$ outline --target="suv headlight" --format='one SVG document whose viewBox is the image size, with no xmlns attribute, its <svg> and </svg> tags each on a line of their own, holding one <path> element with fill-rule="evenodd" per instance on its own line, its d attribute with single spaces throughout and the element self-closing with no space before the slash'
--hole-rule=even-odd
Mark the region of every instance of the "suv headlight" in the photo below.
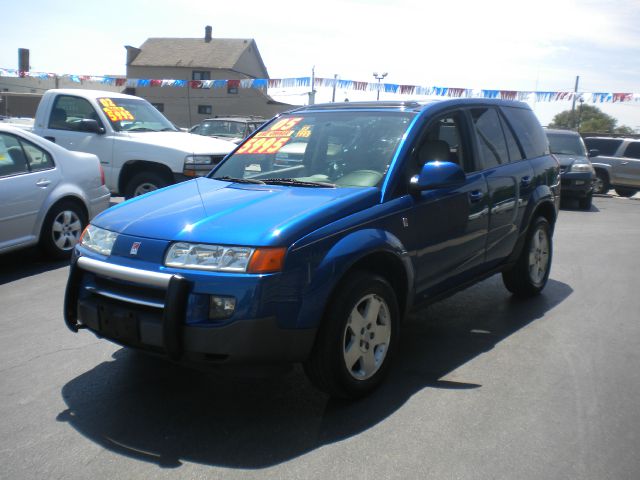
<svg viewBox="0 0 640 480">
<path fill-rule="evenodd" d="M 118 236 L 118 234 L 114 232 L 100 228 L 90 223 L 83 233 L 80 240 L 80 244 L 85 247 L 96 252 L 106 256 L 110 255 L 114 244 Z"/>
<path fill-rule="evenodd" d="M 214 161 L 212 155 L 187 155 L 185 158 L 185 165 L 213 165 Z"/>
<path fill-rule="evenodd" d="M 571 165 L 570 172 L 577 173 L 581 173 L 594 172 L 594 170 L 590 162 L 576 161 Z"/>
<path fill-rule="evenodd" d="M 258 248 L 239 246 L 229 246 L 178 242 L 171 245 L 165 256 L 164 264 L 168 267 L 242 273 L 272 273 L 282 270 L 286 248 Z"/>
</svg>

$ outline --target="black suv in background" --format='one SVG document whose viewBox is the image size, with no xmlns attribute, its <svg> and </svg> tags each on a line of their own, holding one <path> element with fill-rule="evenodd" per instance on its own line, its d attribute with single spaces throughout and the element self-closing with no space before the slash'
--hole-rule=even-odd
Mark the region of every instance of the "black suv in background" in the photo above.
<svg viewBox="0 0 640 480">
<path fill-rule="evenodd" d="M 580 208 L 586 210 L 591 209 L 594 182 L 596 177 L 584 143 L 579 133 L 570 130 L 546 129 L 547 137 L 549 141 L 551 153 L 555 155 L 560 164 L 561 180 L 561 199 L 574 198 L 578 200 Z"/>
<path fill-rule="evenodd" d="M 613 187 L 619 196 L 630 197 L 640 191 L 640 139 L 601 137 L 585 137 L 585 143 L 593 158 L 592 162 L 596 172 L 597 178 L 594 193 L 606 193 Z"/>
</svg>

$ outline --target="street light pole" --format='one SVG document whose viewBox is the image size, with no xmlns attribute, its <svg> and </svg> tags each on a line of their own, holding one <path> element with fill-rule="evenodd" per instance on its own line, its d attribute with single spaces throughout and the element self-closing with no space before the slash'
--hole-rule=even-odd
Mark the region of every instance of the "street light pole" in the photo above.
<svg viewBox="0 0 640 480">
<path fill-rule="evenodd" d="M 381 80 L 385 78 L 388 74 L 389 73 L 385 72 L 380 74 L 377 73 L 379 72 L 374 72 L 373 75 L 378 81 L 377 100 L 379 100 L 380 96 L 380 94 Z"/>
</svg>

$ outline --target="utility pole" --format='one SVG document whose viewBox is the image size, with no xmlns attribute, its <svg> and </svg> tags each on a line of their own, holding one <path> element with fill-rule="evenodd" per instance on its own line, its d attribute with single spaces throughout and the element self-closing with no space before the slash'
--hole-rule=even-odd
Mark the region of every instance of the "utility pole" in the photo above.
<svg viewBox="0 0 640 480">
<path fill-rule="evenodd" d="M 576 76 L 575 86 L 574 91 L 574 95 L 572 103 L 572 125 L 575 130 L 576 127 L 576 118 L 575 111 L 576 99 L 578 91 L 579 80 L 580 76 Z"/>
<path fill-rule="evenodd" d="M 337 83 L 337 79 L 338 75 L 336 74 L 334 74 L 334 79 L 332 95 L 332 103 L 336 102 L 335 101 L 336 89 Z"/>
<path fill-rule="evenodd" d="M 309 105 L 314 105 L 315 103 L 315 92 L 316 94 L 315 85 L 315 66 L 312 67 L 311 86 L 311 91 L 309 94 Z"/>
</svg>

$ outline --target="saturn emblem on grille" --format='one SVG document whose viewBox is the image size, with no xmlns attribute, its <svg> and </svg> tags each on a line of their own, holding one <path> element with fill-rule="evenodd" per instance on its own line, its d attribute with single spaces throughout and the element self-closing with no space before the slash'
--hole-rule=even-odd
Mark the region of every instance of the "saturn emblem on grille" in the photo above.
<svg viewBox="0 0 640 480">
<path fill-rule="evenodd" d="M 141 242 L 134 242 L 131 247 L 130 254 L 133 255 L 137 255 L 139 249 L 141 245 Z"/>
</svg>

